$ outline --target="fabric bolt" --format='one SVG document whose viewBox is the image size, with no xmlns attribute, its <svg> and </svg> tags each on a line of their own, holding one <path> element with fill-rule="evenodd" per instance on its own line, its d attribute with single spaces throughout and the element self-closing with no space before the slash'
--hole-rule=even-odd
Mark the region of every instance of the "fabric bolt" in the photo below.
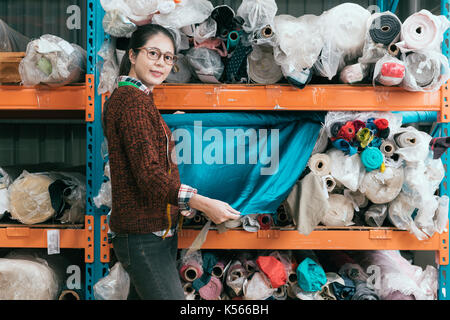
<svg viewBox="0 0 450 320">
<path fill-rule="evenodd" d="M 351 156 L 357 153 L 357 148 L 351 145 L 351 143 L 346 140 L 342 139 L 338 139 L 332 142 L 332 143 L 334 147 L 342 151 L 347 155 Z"/>
<path fill-rule="evenodd" d="M 228 54 L 227 48 L 225 43 L 222 39 L 216 38 L 210 38 L 203 41 L 200 43 L 194 41 L 194 47 L 197 48 L 203 47 L 209 49 L 216 51 L 221 57 L 226 57 Z"/>
<path fill-rule="evenodd" d="M 390 135 L 390 128 L 386 128 L 386 129 L 378 131 L 377 134 L 378 137 L 382 139 L 387 139 Z"/>
<path fill-rule="evenodd" d="M 217 258 L 214 254 L 207 252 L 202 254 L 202 266 L 203 272 L 200 277 L 199 277 L 193 281 L 193 286 L 196 291 L 199 291 L 203 286 L 207 285 L 210 281 L 212 270 L 216 264 L 217 262 Z"/>
<path fill-rule="evenodd" d="M 223 290 L 223 286 L 221 280 L 214 276 L 211 276 L 208 282 L 208 283 L 203 286 L 198 290 L 200 297 L 204 299 L 205 300 L 219 300 Z"/>
<path fill-rule="evenodd" d="M 258 214 L 248 214 L 242 217 L 241 216 L 242 225 L 243 229 L 248 232 L 256 232 L 260 230 L 260 228 L 261 228 L 257 218 Z"/>
<path fill-rule="evenodd" d="M 349 65 L 348 65 L 343 68 L 339 75 L 339 80 L 343 83 L 349 84 L 353 84 L 361 82 L 365 79 L 368 73 L 368 69 L 367 66 L 360 63 Z"/>
<path fill-rule="evenodd" d="M 292 72 L 288 72 L 284 71 L 283 67 L 284 67 L 282 64 L 282 69 L 284 75 L 290 84 L 300 89 L 302 89 L 311 81 L 312 77 L 312 73 L 310 69 L 306 69 L 302 70 L 299 72 L 294 71 Z"/>
<path fill-rule="evenodd" d="M 430 148 L 433 153 L 433 159 L 439 159 L 447 150 L 450 146 L 450 137 L 436 137 L 438 138 L 433 138 L 430 142 Z"/>
<path fill-rule="evenodd" d="M 331 159 L 330 158 L 327 154 L 321 153 L 316 153 L 311 156 L 308 162 L 308 166 L 313 173 L 320 176 L 324 176 L 329 175 L 331 171 L 330 164 Z"/>
<path fill-rule="evenodd" d="M 405 62 L 388 54 L 376 62 L 374 70 L 373 83 L 378 82 L 385 86 L 395 86 L 400 85 L 405 77 L 406 69 Z"/>
<path fill-rule="evenodd" d="M 331 283 L 332 288 L 334 293 L 337 300 L 351 300 L 353 296 L 355 293 L 355 285 L 353 281 L 351 279 L 344 275 L 340 275 L 342 279 L 343 279 L 345 283 L 344 285 L 337 281 Z"/>
<path fill-rule="evenodd" d="M 298 284 L 301 289 L 307 292 L 314 292 L 319 291 L 322 287 L 327 281 L 327 278 L 325 273 L 321 266 L 316 263 L 315 261 L 308 257 L 307 256 L 298 266 L 296 272 L 297 272 Z"/>
<path fill-rule="evenodd" d="M 227 62 L 225 66 L 225 77 L 226 81 L 230 83 L 239 82 L 244 78 L 245 80 L 248 77 L 246 69 L 247 69 L 247 57 L 253 50 L 252 46 L 244 45 L 241 39 L 236 46 L 231 57 Z"/>
<path fill-rule="evenodd" d="M 180 270 L 180 274 L 182 279 L 187 282 L 191 282 L 197 279 L 203 275 L 203 269 L 201 265 L 196 261 L 191 261 L 181 266 Z"/>
<path fill-rule="evenodd" d="M 441 74 L 441 62 L 425 52 L 412 52 L 406 56 L 405 62 L 408 72 L 408 73 L 415 82 L 418 87 L 425 88 L 437 81 Z"/>
<path fill-rule="evenodd" d="M 384 140 L 380 147 L 381 152 L 383 153 L 385 157 L 391 157 L 394 153 L 396 149 L 396 144 L 391 141 Z"/>
<path fill-rule="evenodd" d="M 384 160 L 384 157 L 381 151 L 376 147 L 367 147 L 361 154 L 361 160 L 364 166 L 368 172 L 380 168 Z"/>
<path fill-rule="evenodd" d="M 329 209 L 321 220 L 322 223 L 327 226 L 348 226 L 353 224 L 352 220 L 354 215 L 354 209 L 351 200 L 343 195 L 339 194 L 331 194 L 328 199 L 329 205 Z"/>
<path fill-rule="evenodd" d="M 356 133 L 355 127 L 353 121 L 349 121 L 343 125 L 339 131 L 337 137 L 339 139 L 343 139 L 350 142 L 355 137 Z"/>
<path fill-rule="evenodd" d="M 251 81 L 262 84 L 274 84 L 283 78 L 281 67 L 275 62 L 273 55 L 273 48 L 269 46 L 253 46 L 253 50 L 251 54 L 248 55 L 248 74 L 251 80 Z"/>
<path fill-rule="evenodd" d="M 273 292 L 273 298 L 276 300 L 287 300 L 288 294 L 288 285 L 286 284 L 276 288 L 278 289 Z"/>
<path fill-rule="evenodd" d="M 398 39 L 401 32 L 402 25 L 400 20 L 395 15 L 391 14 L 381 14 L 372 20 L 369 31 L 370 36 L 372 40 L 376 43 L 380 43 L 386 46 L 391 44 L 394 40 Z"/>
<path fill-rule="evenodd" d="M 374 139 L 369 143 L 368 147 L 371 148 L 380 148 L 382 144 L 383 140 L 378 137 L 374 137 Z"/>
<path fill-rule="evenodd" d="M 374 120 L 374 123 L 378 129 L 378 130 L 382 130 L 387 129 L 389 125 L 389 121 L 388 120 L 383 118 L 379 118 Z"/>
<path fill-rule="evenodd" d="M 279 260 L 272 256 L 258 256 L 256 262 L 260 270 L 266 275 L 269 280 L 272 287 L 276 289 L 283 285 L 287 283 L 287 276 L 285 268 L 283 264 Z"/>
<path fill-rule="evenodd" d="M 377 170 L 370 171 L 365 174 L 360 186 L 360 191 L 363 192 L 370 201 L 376 204 L 381 204 L 390 202 L 396 198 L 399 194 L 402 188 L 404 180 L 404 172 L 403 167 L 398 168 L 390 167 L 386 167 L 386 169 L 383 173 Z"/>
<path fill-rule="evenodd" d="M 257 219 L 258 222 L 261 230 L 267 230 L 271 228 L 274 224 L 274 219 L 273 221 L 272 215 L 268 214 L 258 214 Z"/>
<path fill-rule="evenodd" d="M 336 122 L 332 124 L 330 128 L 330 132 L 332 136 L 333 137 L 337 137 L 338 134 L 341 128 L 344 124 L 345 123 L 340 122 Z M 355 131 L 356 129 L 356 124 L 355 126 Z"/>
<path fill-rule="evenodd" d="M 246 279 L 247 273 L 241 262 L 238 259 L 232 262 L 227 271 L 226 282 L 228 293 L 231 298 L 238 296 L 242 294 L 243 285 Z"/>
<path fill-rule="evenodd" d="M 233 18 L 235 17 L 235 13 L 233 9 L 226 5 L 220 5 L 215 7 L 211 13 L 211 18 L 215 20 L 217 24 L 217 28 L 216 37 L 221 37 L 225 39 L 230 31 L 233 30 Z"/>
<path fill-rule="evenodd" d="M 270 298 L 275 290 L 276 289 L 272 288 L 265 277 L 265 275 L 260 272 L 255 272 L 252 276 L 245 280 L 243 287 L 243 294 L 245 300 L 264 300 Z"/>
<path fill-rule="evenodd" d="M 367 127 L 361 129 L 357 132 L 356 137 L 359 142 L 361 147 L 364 148 L 366 148 L 373 139 L 374 137 L 374 135 L 371 130 Z M 367 123 L 367 125 L 370 125 L 370 123 Z"/>
</svg>

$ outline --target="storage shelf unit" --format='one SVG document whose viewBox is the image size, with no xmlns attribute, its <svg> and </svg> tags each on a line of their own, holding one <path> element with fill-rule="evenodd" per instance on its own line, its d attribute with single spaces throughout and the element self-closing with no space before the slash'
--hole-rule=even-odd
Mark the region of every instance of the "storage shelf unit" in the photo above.
<svg viewBox="0 0 450 320">
<path fill-rule="evenodd" d="M 161 110 L 186 110 L 208 112 L 231 111 L 292 111 L 296 110 L 389 111 L 438 111 L 439 135 L 447 135 L 449 117 L 448 104 L 448 88 L 446 84 L 438 92 L 432 93 L 408 92 L 398 88 L 338 85 L 309 85 L 301 91 L 289 85 L 165 84 L 154 88 L 155 105 Z M 229 230 L 225 233 L 220 233 L 216 230 L 210 230 L 202 249 L 299 249 L 334 250 L 424 250 L 435 251 L 439 260 L 439 299 L 448 300 L 446 275 L 450 272 L 448 268 L 448 232 L 434 235 L 431 239 L 420 241 L 407 231 L 402 231 L 391 228 L 351 228 L 337 229 L 317 228 L 307 237 L 294 230 L 261 230 L 255 233 L 239 230 Z M 98 58 L 97 53 L 104 41 L 110 38 L 104 32 L 101 23 L 104 13 L 99 1 L 88 0 L 88 70 L 93 77 L 95 86 L 93 95 L 94 113 L 92 122 L 88 122 L 89 142 L 88 171 L 91 182 L 88 186 L 88 213 L 95 217 L 95 246 L 94 278 L 107 274 L 111 247 L 107 240 L 106 210 L 96 208 L 91 198 L 97 194 L 103 179 L 103 167 L 105 160 L 101 155 L 101 145 L 104 140 L 100 119 L 105 96 L 99 96 L 96 90 L 99 80 Z M 200 230 L 183 228 L 179 235 L 179 248 L 188 248 Z M 382 11 L 389 9 L 394 12 L 399 1 L 381 1 L 377 2 Z M 441 12 L 448 17 L 450 0 L 441 0 Z M 447 172 L 441 187 L 441 194 L 448 194 L 447 184 L 449 183 Z M 443 51 L 448 57 L 448 48 L 444 41 Z M 442 158 L 445 166 L 449 163 L 446 155 Z M 444 37 L 448 42 L 449 36 L 447 32 Z"/>
</svg>

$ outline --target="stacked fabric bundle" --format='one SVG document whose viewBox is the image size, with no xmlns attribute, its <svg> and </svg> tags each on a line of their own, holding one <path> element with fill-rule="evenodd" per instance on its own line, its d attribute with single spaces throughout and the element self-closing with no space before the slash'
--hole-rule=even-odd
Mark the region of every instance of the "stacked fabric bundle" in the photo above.
<svg viewBox="0 0 450 320">
<path fill-rule="evenodd" d="M 150 23 L 160 24 L 171 30 L 177 43 L 179 61 L 166 81 L 172 83 L 202 82 L 207 83 L 257 83 L 261 84 L 288 83 L 298 88 L 303 88 L 309 83 L 328 81 L 332 83 L 376 83 L 386 86 L 400 86 L 409 91 L 435 91 L 449 78 L 448 59 L 440 53 L 443 34 L 450 25 L 448 19 L 443 16 L 435 16 L 425 9 L 412 15 L 402 23 L 395 14 L 388 12 L 372 14 L 362 6 L 352 3 L 343 3 L 328 10 L 319 15 L 307 14 L 297 17 L 287 14 L 277 15 L 278 8 L 274 0 L 243 0 L 236 11 L 226 5 L 213 6 L 209 0 L 182 1 L 152 0 L 131 1 L 123 0 L 102 0 L 101 3 L 106 12 L 103 22 L 104 30 L 113 37 L 98 53 L 105 61 L 100 89 L 101 94 L 113 90 L 121 57 L 126 46 L 117 46 L 121 53 L 116 56 L 114 50 L 115 38 L 127 38 L 140 25 Z"/>
<path fill-rule="evenodd" d="M 409 231 L 421 240 L 428 239 L 436 232 L 441 233 L 445 230 L 448 219 L 448 197 L 435 195 L 444 176 L 445 171 L 440 157 L 448 147 L 448 137 L 435 138 L 411 126 L 402 127 L 402 114 L 387 113 L 329 112 L 326 116 L 322 134 L 329 138 L 329 144 L 322 144 L 321 149 L 316 148 L 308 163 L 309 171 L 294 186 L 284 204 L 294 221 L 299 232 L 307 235 L 319 224 L 331 227 L 351 226 L 355 224 L 376 227 L 392 225 L 400 229 Z"/>
<path fill-rule="evenodd" d="M 437 269 L 429 264 L 425 270 L 412 264 L 401 255 L 399 251 L 375 251 L 361 252 L 290 250 L 269 251 L 265 250 L 236 251 L 207 250 L 197 251 L 187 256 L 186 250 L 180 250 L 179 268 L 186 299 L 191 300 L 267 300 L 290 300 L 294 299 L 307 300 L 383 300 L 436 299 Z M 197 261 L 197 268 L 203 272 L 194 280 L 187 280 L 183 274 L 187 265 L 191 265 L 190 261 Z"/>
</svg>

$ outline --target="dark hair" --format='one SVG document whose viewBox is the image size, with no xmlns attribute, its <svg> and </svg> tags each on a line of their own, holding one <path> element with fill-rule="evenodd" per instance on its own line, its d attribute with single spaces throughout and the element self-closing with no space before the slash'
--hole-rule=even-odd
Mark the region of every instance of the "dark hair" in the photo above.
<svg viewBox="0 0 450 320">
<path fill-rule="evenodd" d="M 130 71 L 131 67 L 131 62 L 129 58 L 129 51 L 132 50 L 136 55 L 139 51 L 137 48 L 144 46 L 147 41 L 153 36 L 159 34 L 163 34 L 167 36 L 172 42 L 176 54 L 176 43 L 173 34 L 166 28 L 158 24 L 146 24 L 138 27 L 132 34 L 131 38 L 129 40 L 127 48 L 125 53 L 120 64 L 119 75 L 128 75 Z"/>
</svg>

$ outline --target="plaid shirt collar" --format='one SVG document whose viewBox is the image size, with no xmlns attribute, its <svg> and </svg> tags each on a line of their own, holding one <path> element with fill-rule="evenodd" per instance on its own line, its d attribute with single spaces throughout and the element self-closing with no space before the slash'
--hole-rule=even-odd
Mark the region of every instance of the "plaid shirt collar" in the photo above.
<svg viewBox="0 0 450 320">
<path fill-rule="evenodd" d="M 118 86 L 131 85 L 139 89 L 148 95 L 153 91 L 150 89 L 139 80 L 129 76 L 119 76 L 118 81 Z"/>
</svg>

